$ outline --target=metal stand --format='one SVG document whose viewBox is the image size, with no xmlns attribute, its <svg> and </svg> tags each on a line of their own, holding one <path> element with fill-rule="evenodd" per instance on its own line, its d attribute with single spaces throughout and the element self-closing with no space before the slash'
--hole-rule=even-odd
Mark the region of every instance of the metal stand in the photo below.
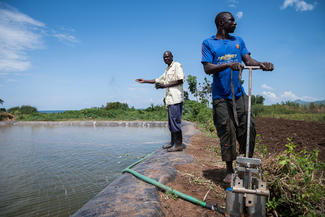
<svg viewBox="0 0 325 217">
<path fill-rule="evenodd" d="M 268 195 L 269 197 L 269 192 L 266 188 L 266 183 L 262 181 L 261 160 L 256 158 L 249 158 L 250 133 L 251 111 L 251 103 L 252 75 L 252 70 L 256 70 L 261 68 L 258 66 L 248 66 L 243 69 L 249 69 L 249 90 L 248 103 L 247 126 L 246 157 L 237 157 L 235 171 L 232 176 L 231 187 L 227 189 L 226 200 L 226 216 L 231 216 L 238 217 L 242 216 L 261 217 L 266 215 L 266 211 L 265 206 Z"/>
</svg>

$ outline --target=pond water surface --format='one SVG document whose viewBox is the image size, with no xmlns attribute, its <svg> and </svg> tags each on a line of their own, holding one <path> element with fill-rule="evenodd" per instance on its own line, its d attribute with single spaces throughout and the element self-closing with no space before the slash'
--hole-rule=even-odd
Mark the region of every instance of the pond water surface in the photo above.
<svg viewBox="0 0 325 217">
<path fill-rule="evenodd" d="M 121 170 L 145 155 L 158 149 L 169 137 L 169 132 L 167 128 L 120 127 L 52 126 L 0 126 L 0 216 L 68 216 L 72 214 L 121 174 Z"/>
</svg>

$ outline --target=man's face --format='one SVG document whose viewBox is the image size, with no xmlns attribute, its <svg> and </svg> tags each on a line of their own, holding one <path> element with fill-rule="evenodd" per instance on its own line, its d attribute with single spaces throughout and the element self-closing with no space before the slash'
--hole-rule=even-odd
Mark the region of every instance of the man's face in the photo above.
<svg viewBox="0 0 325 217">
<path fill-rule="evenodd" d="M 168 65 L 170 65 L 172 63 L 173 59 L 173 57 L 171 53 L 169 52 L 165 52 L 163 56 L 164 62 Z"/>
<path fill-rule="evenodd" d="M 229 15 L 228 13 L 224 15 L 223 22 L 223 29 L 227 30 L 226 31 L 226 32 L 231 33 L 233 33 L 235 31 L 237 23 L 236 25 L 236 23 L 234 18 L 230 13 Z"/>
</svg>

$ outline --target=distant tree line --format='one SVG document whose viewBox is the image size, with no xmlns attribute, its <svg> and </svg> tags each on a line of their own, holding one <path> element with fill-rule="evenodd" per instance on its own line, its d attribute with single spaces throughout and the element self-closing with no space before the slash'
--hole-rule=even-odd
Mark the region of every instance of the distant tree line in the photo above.
<svg viewBox="0 0 325 217">
<path fill-rule="evenodd" d="M 31 114 L 36 113 L 38 112 L 36 108 L 28 105 L 21 105 L 23 106 L 18 107 L 20 106 L 13 107 L 9 109 L 8 110 L 9 113 L 18 114 L 16 113 L 27 114 Z"/>
</svg>

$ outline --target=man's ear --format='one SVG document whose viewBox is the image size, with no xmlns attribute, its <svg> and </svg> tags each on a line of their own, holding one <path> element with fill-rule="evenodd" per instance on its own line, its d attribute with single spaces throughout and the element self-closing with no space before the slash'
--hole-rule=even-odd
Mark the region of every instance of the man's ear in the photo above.
<svg viewBox="0 0 325 217">
<path fill-rule="evenodd" d="M 224 21 L 225 20 L 221 19 L 219 21 L 219 27 L 223 27 Z"/>
</svg>

